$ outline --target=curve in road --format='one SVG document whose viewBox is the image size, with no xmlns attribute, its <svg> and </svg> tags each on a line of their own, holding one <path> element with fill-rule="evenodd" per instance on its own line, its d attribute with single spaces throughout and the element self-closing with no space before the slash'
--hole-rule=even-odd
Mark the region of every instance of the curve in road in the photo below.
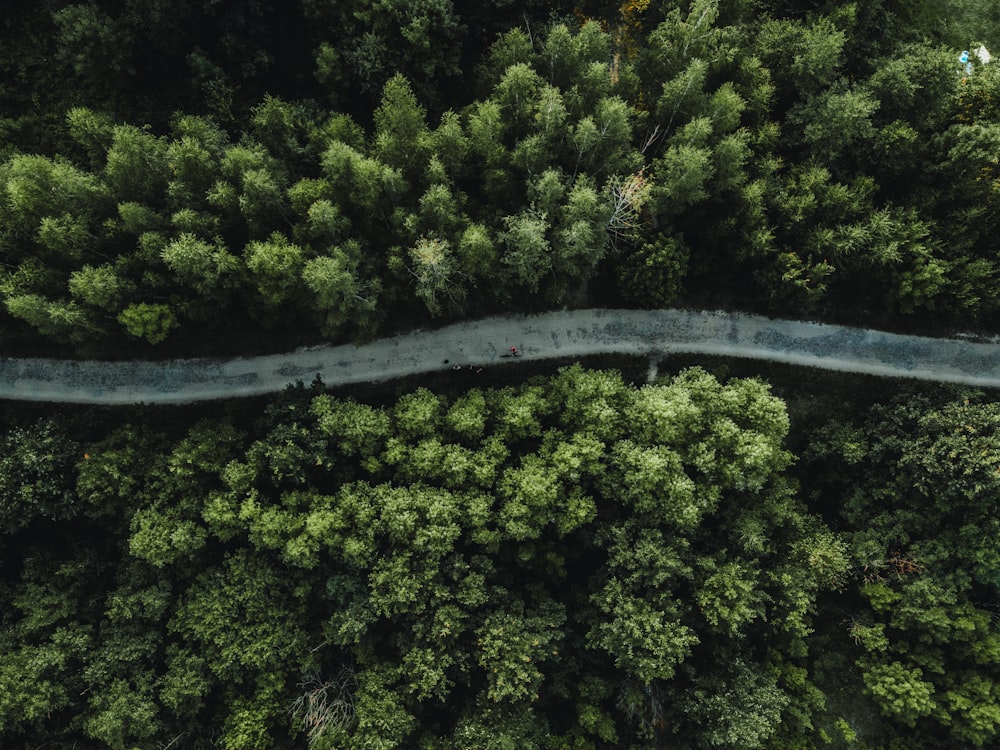
<svg viewBox="0 0 1000 750">
<path fill-rule="evenodd" d="M 328 385 L 383 381 L 409 375 L 446 370 L 454 363 L 488 366 L 501 363 L 515 346 L 524 360 L 615 354 L 658 356 L 686 353 L 752 358 L 848 372 L 1000 388 L 1000 344 L 920 337 L 871 330 L 720 312 L 672 310 L 651 311 L 591 309 L 522 316 L 494 317 L 456 324 L 432 331 L 419 331 L 366 344 L 312 347 L 285 354 L 223 360 L 198 359 L 151 362 L 111 362 L 0 358 L 0 399 L 97 404 L 165 404 L 253 396 L 280 391 L 292 382 L 320 377 Z"/>
</svg>

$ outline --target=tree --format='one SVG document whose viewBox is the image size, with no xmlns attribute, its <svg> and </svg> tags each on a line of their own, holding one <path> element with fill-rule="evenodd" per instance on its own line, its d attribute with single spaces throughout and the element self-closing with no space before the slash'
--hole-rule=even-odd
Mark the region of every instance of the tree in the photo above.
<svg viewBox="0 0 1000 750">
<path fill-rule="evenodd" d="M 287 212 L 286 190 L 288 178 L 285 166 L 274 158 L 259 144 L 229 146 L 222 155 L 219 166 L 222 178 L 215 182 L 207 195 L 209 203 L 229 214 L 232 220 L 239 216 L 243 221 L 250 236 L 255 238 L 264 236 L 276 226 Z"/>
<path fill-rule="evenodd" d="M 168 267 L 185 283 L 190 286 L 200 295 L 210 296 L 215 289 L 226 284 L 225 279 L 238 273 L 240 269 L 239 261 L 222 247 L 210 245 L 189 233 L 182 233 L 162 250 L 161 257 Z"/>
<path fill-rule="evenodd" d="M 153 699 L 151 682 L 147 679 L 141 680 L 139 689 L 135 689 L 124 679 L 115 680 L 91 700 L 91 707 L 94 713 L 83 723 L 87 736 L 102 742 L 113 750 L 126 750 L 132 747 L 136 741 L 148 741 L 163 729 L 157 717 L 158 709 Z"/>
<path fill-rule="evenodd" d="M 689 251 L 682 238 L 660 234 L 618 262 L 618 289 L 625 298 L 647 307 L 656 308 L 667 307 L 676 300 L 683 287 L 683 281 L 687 271 Z"/>
<path fill-rule="evenodd" d="M 271 155 L 296 167 L 308 163 L 307 156 L 316 133 L 316 125 L 311 114 L 305 106 L 285 101 L 268 93 L 259 105 L 253 108 L 249 121 L 249 131 L 253 139 L 265 147 Z M 317 154 L 308 154 L 313 157 Z"/>
<path fill-rule="evenodd" d="M 166 156 L 171 178 L 167 185 L 168 205 L 172 210 L 199 209 L 207 205 L 206 199 L 215 182 L 219 178 L 220 162 L 224 150 L 229 145 L 227 136 L 216 123 L 207 118 L 187 115 L 177 118 L 173 128 L 173 137 L 167 146 Z"/>
<path fill-rule="evenodd" d="M 690 713 L 699 726 L 698 739 L 702 746 L 714 748 L 754 748 L 769 747 L 773 736 L 779 732 L 783 712 L 789 702 L 789 695 L 778 685 L 776 676 L 748 666 L 735 657 L 723 684 L 713 683 L 713 678 L 695 678 L 695 685 L 683 697 L 685 713 Z"/>
<path fill-rule="evenodd" d="M 505 218 L 506 231 L 501 234 L 501 238 L 506 246 L 506 251 L 501 257 L 501 263 L 507 267 L 515 283 L 526 288 L 531 293 L 537 292 L 543 278 L 552 269 L 553 261 L 550 243 L 547 235 L 550 226 L 545 215 L 532 210 L 527 210 Z"/>
<path fill-rule="evenodd" d="M 296 223 L 294 238 L 303 244 L 320 248 L 336 242 L 347 235 L 350 224 L 349 220 L 343 215 L 341 207 L 322 195 L 329 192 L 328 186 L 317 180 L 302 180 L 288 191 L 294 210 L 306 220 Z"/>
<path fill-rule="evenodd" d="M 121 125 L 113 128 L 111 136 L 112 141 L 106 153 L 104 171 L 104 180 L 114 197 L 120 201 L 134 201 L 144 204 L 156 206 L 161 205 L 169 174 L 166 139 L 158 138 L 133 126 Z"/>
<path fill-rule="evenodd" d="M 66 679 L 68 668 L 79 667 L 81 657 L 90 644 L 84 628 L 71 626 L 57 629 L 49 641 L 39 645 L 19 644 L 15 638 L 10 638 L 5 645 L 4 654 L 0 662 L 0 683 L 3 687 L 0 697 L 0 725 L 9 736 L 36 737 L 45 732 L 45 726 L 54 712 L 57 716 L 71 704 L 70 687 Z"/>
<path fill-rule="evenodd" d="M 89 515 L 103 519 L 123 517 L 127 522 L 140 499 L 148 499 L 146 492 L 155 493 L 144 477 L 157 473 L 167 446 L 166 436 L 148 428 L 130 424 L 125 425 L 87 444 L 83 463 L 78 462 L 75 490 Z"/>
<path fill-rule="evenodd" d="M 170 632 L 182 635 L 202 647 L 209 669 L 223 680 L 240 683 L 257 670 L 273 671 L 279 668 L 294 672 L 294 662 L 286 665 L 288 660 L 304 653 L 305 635 L 297 623 L 303 616 L 303 605 L 295 594 L 293 582 L 282 576 L 263 558 L 245 549 L 227 557 L 223 564 L 204 571 L 184 594 L 168 626 Z"/>
<path fill-rule="evenodd" d="M 421 237 L 410 251 L 409 255 L 413 265 L 411 271 L 416 281 L 416 293 L 433 315 L 440 315 L 442 311 L 442 297 L 447 298 L 451 307 L 460 305 L 466 291 L 455 278 L 456 274 L 451 250 L 448 241 L 434 238 Z"/>
<path fill-rule="evenodd" d="M 315 309 L 323 321 L 321 330 L 326 335 L 333 335 L 351 321 L 359 328 L 366 328 L 376 306 L 378 290 L 376 285 L 362 283 L 357 277 L 357 258 L 359 251 L 356 245 L 349 244 L 344 247 L 332 247 L 328 254 L 307 260 L 302 268 L 302 280 L 313 296 Z"/>
<path fill-rule="evenodd" d="M 53 521 L 68 521 L 76 515 L 79 509 L 79 500 L 73 488 L 72 468 L 80 455 L 80 444 L 68 435 L 64 426 L 52 419 L 44 419 L 25 427 L 13 427 L 2 437 L 2 457 L 0 461 L 0 529 L 6 535 L 31 526 L 38 518 Z"/>
<path fill-rule="evenodd" d="M 118 204 L 118 211 L 121 230 L 137 237 L 148 231 L 154 231 L 163 228 L 166 222 L 162 216 L 153 209 L 133 201 L 126 201 Z M 190 209 L 182 210 L 188 214 L 197 216 L 197 212 Z M 177 212 L 174 216 L 185 215 L 181 212 Z"/>
<path fill-rule="evenodd" d="M 768 67 L 783 78 L 778 80 L 782 88 L 788 85 L 795 85 L 804 93 L 814 93 L 830 85 L 836 78 L 843 63 L 844 31 L 838 28 L 834 18 L 818 15 L 802 23 L 786 19 L 768 19 L 761 26 L 758 44 L 762 58 L 767 65 L 774 56 L 787 59 L 790 53 L 793 61 L 792 66 L 770 63 Z"/>
<path fill-rule="evenodd" d="M 51 257 L 63 260 L 77 261 L 82 257 L 95 238 L 91 235 L 87 220 L 82 217 L 76 217 L 69 214 L 64 214 L 60 216 L 46 216 L 41 219 L 35 237 L 39 246 L 49 253 Z"/>
<path fill-rule="evenodd" d="M 505 121 L 509 126 L 509 131 L 515 138 L 528 132 L 537 109 L 544 85 L 541 76 L 527 63 L 516 63 L 505 70 L 492 95 Z"/>
<path fill-rule="evenodd" d="M 469 172 L 468 159 L 468 154 L 470 147 L 469 139 L 463 127 L 460 115 L 450 110 L 442 114 L 438 127 L 433 130 L 429 136 L 430 147 L 433 153 L 440 161 L 447 173 L 455 177 L 465 176 Z"/>
<path fill-rule="evenodd" d="M 832 423 L 818 432 L 808 456 L 810 470 L 819 471 L 824 492 L 843 499 L 841 512 L 851 531 L 851 554 L 856 560 L 855 586 L 864 604 L 851 613 L 850 631 L 855 643 L 850 649 L 862 684 L 882 712 L 882 724 L 869 730 L 873 736 L 949 736 L 949 740 L 977 747 L 989 745 L 1000 731 L 1000 717 L 968 699 L 970 694 L 993 695 L 996 683 L 982 674 L 1000 660 L 1000 641 L 989 624 L 993 616 L 982 597 L 998 589 L 992 507 L 1000 456 L 997 450 L 997 416 L 992 405 L 972 397 L 960 400 L 902 396 L 890 404 L 873 408 L 859 423 Z"/>
<path fill-rule="evenodd" d="M 25 251 L 10 243 L 28 239 L 38 232 L 44 219 L 65 217 L 60 220 L 67 222 L 90 219 L 101 212 L 106 193 L 103 185 L 94 177 L 61 160 L 53 160 L 42 156 L 16 155 L 0 167 L 0 185 L 4 199 L 0 213 L 4 220 L 3 240 L 18 256 Z"/>
<path fill-rule="evenodd" d="M 390 417 L 381 410 L 376 410 L 369 406 L 349 401 L 338 401 L 326 396 L 320 396 L 312 400 L 310 410 L 318 421 L 317 427 L 345 457 L 365 459 L 376 459 L 382 452 L 391 429 Z"/>
<path fill-rule="evenodd" d="M 131 285 L 120 276 L 114 266 L 105 264 L 100 266 L 85 265 L 79 270 L 72 273 L 69 279 L 69 291 L 73 297 L 89 305 L 111 312 L 118 310 L 121 298 L 129 289 Z"/>
<path fill-rule="evenodd" d="M 171 308 L 164 304 L 136 303 L 128 306 L 118 315 L 118 320 L 132 336 L 146 339 L 151 345 L 161 343 L 178 324 L 177 320 Z"/>
<path fill-rule="evenodd" d="M 382 228 L 388 215 L 392 213 L 396 198 L 404 192 L 406 186 L 400 171 L 364 155 L 350 145 L 340 141 L 332 141 L 321 158 L 323 172 L 339 205 L 351 208 L 350 218 L 353 226 L 369 231 L 374 227 Z"/>
<path fill-rule="evenodd" d="M 37 294 L 14 294 L 5 299 L 6 310 L 14 317 L 22 319 L 44 336 L 49 336 L 60 341 L 79 341 L 86 338 L 88 333 L 95 331 L 97 327 L 84 309 L 72 301 L 52 300 Z"/>
<path fill-rule="evenodd" d="M 273 233 L 267 241 L 253 241 L 248 244 L 244 252 L 246 265 L 256 284 L 259 295 L 266 307 L 273 308 L 292 305 L 297 302 L 297 292 L 302 282 L 302 274 L 305 261 L 302 249 L 289 241 L 279 233 Z"/>
<path fill-rule="evenodd" d="M 480 224 L 470 223 L 464 230 L 458 239 L 455 253 L 459 261 L 463 273 L 474 279 L 487 279 L 496 266 L 497 256 L 496 244 L 488 228 Z"/>
<path fill-rule="evenodd" d="M 381 103 L 374 113 L 375 127 L 373 156 L 381 162 L 399 171 L 408 179 L 412 180 L 423 168 L 427 155 L 427 145 L 430 135 L 425 120 L 425 115 L 405 78 L 398 73 L 387 81 L 384 87 Z"/>
<path fill-rule="evenodd" d="M 801 130 L 801 138 L 810 153 L 816 160 L 826 164 L 837 165 L 844 155 L 858 150 L 860 144 L 865 144 L 871 140 L 874 134 L 871 118 L 879 103 L 867 92 L 834 87 L 803 102 L 800 108 L 793 109 L 788 116 L 788 122 Z"/>
<path fill-rule="evenodd" d="M 688 207 L 704 200 L 709 196 L 708 189 L 714 175 L 711 149 L 707 147 L 706 140 L 711 131 L 711 124 L 706 118 L 693 121 L 684 127 L 661 158 L 654 162 L 654 185 L 652 193 L 654 204 L 657 210 L 667 215 L 679 213 Z"/>
<path fill-rule="evenodd" d="M 57 30 L 57 61 L 67 68 L 66 73 L 77 81 L 80 88 L 76 95 L 86 94 L 95 99 L 117 98 L 117 92 L 127 89 L 123 81 L 134 72 L 128 56 L 132 41 L 130 31 L 121 20 L 113 18 L 95 5 L 71 4 L 51 14 Z"/>
<path fill-rule="evenodd" d="M 90 168 L 96 170 L 101 169 L 106 162 L 106 155 L 113 139 L 114 125 L 112 119 L 107 114 L 82 107 L 74 107 L 66 112 L 66 123 L 70 137 L 82 148 Z"/>
<path fill-rule="evenodd" d="M 678 664 L 689 656 L 691 647 L 699 641 L 690 628 L 680 622 L 680 613 L 626 594 L 626 586 L 611 580 L 595 598 L 604 616 L 600 624 L 588 634 L 588 641 L 614 657 L 615 667 L 644 683 L 672 678 Z"/>
<path fill-rule="evenodd" d="M 495 703 L 517 703 L 523 700 L 536 700 L 544 675 L 540 670 L 562 641 L 561 627 L 567 618 L 564 608 L 555 601 L 532 602 L 534 606 L 527 608 L 524 603 L 515 600 L 509 610 L 496 613 L 487 618 L 477 632 L 478 660 L 480 667 L 489 674 L 486 696 Z"/>
<path fill-rule="evenodd" d="M 420 0 L 420 2 L 389 2 L 348 11 L 335 3 L 311 2 L 306 7 L 306 16 L 315 28 L 339 30 L 334 37 L 323 41 L 320 51 L 321 68 L 327 76 L 333 77 L 336 70 L 346 68 L 355 86 L 368 95 L 377 93 L 396 71 L 404 71 L 416 80 L 421 93 L 429 96 L 439 91 L 441 86 L 459 74 L 465 27 L 450 0 Z"/>
<path fill-rule="evenodd" d="M 612 175 L 630 173 L 639 167 L 639 161 L 631 144 L 632 134 L 632 111 L 625 101 L 617 97 L 606 97 L 596 102 L 592 115 L 587 115 L 578 122 L 570 139 L 576 151 L 573 175 L 585 171 L 602 180 Z"/>
<path fill-rule="evenodd" d="M 567 196 L 553 236 L 555 259 L 554 263 L 556 271 L 562 276 L 574 279 L 588 279 L 604 256 L 608 241 L 605 231 L 610 215 L 608 203 L 597 191 L 588 179 L 581 177 L 575 181 Z"/>
<path fill-rule="evenodd" d="M 933 685 L 921 679 L 922 673 L 918 668 L 908 669 L 898 662 L 877 666 L 864 673 L 866 686 L 885 715 L 896 719 L 911 727 L 915 725 L 918 719 L 934 712 L 936 705 L 932 697 L 934 690 Z"/>
</svg>

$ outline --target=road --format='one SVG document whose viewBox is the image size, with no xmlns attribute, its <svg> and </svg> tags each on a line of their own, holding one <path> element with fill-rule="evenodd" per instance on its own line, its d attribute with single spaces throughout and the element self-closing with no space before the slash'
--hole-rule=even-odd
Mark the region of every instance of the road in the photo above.
<svg viewBox="0 0 1000 750">
<path fill-rule="evenodd" d="M 311 347 L 284 354 L 246 358 L 124 362 L 72 361 L 29 358 L 0 358 L 0 399 L 93 404 L 167 404 L 252 396 L 275 392 L 298 380 L 310 382 L 318 375 L 328 385 L 383 381 L 409 375 L 446 370 L 456 364 L 489 367 L 504 363 L 605 354 L 646 355 L 653 359 L 680 352 L 759 359 L 848 372 L 1000 388 L 1000 344 L 901 335 L 879 331 L 720 312 L 672 310 L 647 311 L 591 309 L 522 316 L 494 317 L 461 323 L 430 331 L 418 331 L 361 345 Z M 505 357 L 513 345 L 520 351 L 520 359 Z"/>
</svg>

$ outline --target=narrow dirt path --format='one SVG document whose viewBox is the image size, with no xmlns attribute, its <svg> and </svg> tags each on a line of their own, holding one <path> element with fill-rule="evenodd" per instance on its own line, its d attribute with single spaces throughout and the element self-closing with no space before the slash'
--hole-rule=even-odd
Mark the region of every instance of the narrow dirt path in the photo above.
<svg viewBox="0 0 1000 750">
<path fill-rule="evenodd" d="M 680 352 L 752 358 L 850 372 L 1000 388 L 1000 344 L 906 336 L 879 331 L 717 312 L 670 310 L 644 311 L 599 309 L 489 318 L 457 324 L 432 331 L 419 331 L 362 345 L 322 346 L 284 354 L 224 360 L 200 359 L 153 362 L 111 362 L 0 358 L 0 399 L 100 404 L 181 403 L 259 395 L 279 391 L 296 380 L 311 381 L 318 375 L 328 386 L 378 381 L 472 364 L 483 367 L 518 361 L 507 356 L 515 346 L 524 361 L 606 354 L 662 356 Z"/>
</svg>

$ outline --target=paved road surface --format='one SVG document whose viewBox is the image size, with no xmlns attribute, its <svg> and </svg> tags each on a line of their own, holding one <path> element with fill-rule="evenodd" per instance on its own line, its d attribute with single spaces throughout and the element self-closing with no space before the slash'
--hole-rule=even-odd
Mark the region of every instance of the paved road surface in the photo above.
<svg viewBox="0 0 1000 750">
<path fill-rule="evenodd" d="M 489 366 L 513 361 L 503 357 L 515 345 L 525 361 L 615 353 L 655 357 L 683 352 L 753 358 L 844 371 L 1000 388 L 1000 344 L 898 335 L 880 331 L 765 318 L 751 315 L 692 311 L 578 310 L 537 315 L 487 318 L 380 340 L 361 346 L 350 345 L 307 348 L 286 354 L 224 360 L 200 359 L 153 362 L 110 362 L 0 358 L 0 399 L 102 404 L 179 403 L 259 395 L 278 391 L 299 379 L 310 383 L 318 374 L 328 386 L 386 380 L 408 375 L 446 370 L 454 363 Z"/>
</svg>

